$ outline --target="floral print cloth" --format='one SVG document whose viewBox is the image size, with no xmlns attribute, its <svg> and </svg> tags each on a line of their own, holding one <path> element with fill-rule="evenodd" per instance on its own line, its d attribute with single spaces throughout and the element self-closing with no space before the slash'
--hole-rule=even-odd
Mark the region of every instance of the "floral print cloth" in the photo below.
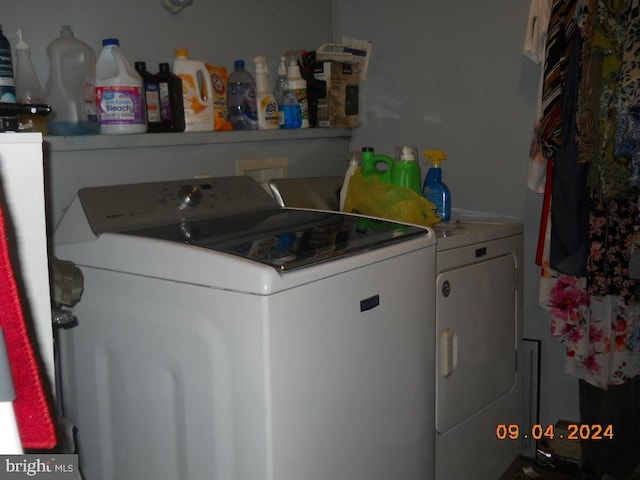
<svg viewBox="0 0 640 480">
<path fill-rule="evenodd" d="M 552 227 L 551 209 L 544 209 L 541 224 L 541 275 L 540 304 L 551 313 L 551 334 L 567 347 L 565 370 L 592 385 L 605 389 L 610 385 L 624 384 L 640 374 L 640 281 L 629 276 L 629 259 L 634 249 L 640 250 L 640 215 L 638 211 L 638 192 L 634 180 L 640 185 L 640 85 L 640 65 L 636 60 L 640 51 L 640 0 L 591 0 L 578 8 L 594 16 L 578 23 L 589 38 L 582 37 L 591 50 L 591 62 L 582 62 L 589 69 L 581 75 L 593 75 L 592 82 L 581 83 L 579 105 L 574 114 L 579 127 L 577 136 L 578 144 L 587 147 L 576 155 L 575 161 L 579 163 L 590 157 L 590 185 L 592 189 L 589 204 L 589 250 L 585 276 L 567 275 L 556 270 L 549 264 Z M 587 129 L 580 120 L 580 102 L 589 102 L 594 109 Z M 552 213 L 562 220 L 566 217 L 554 209 Z M 544 189 L 552 189 L 558 186 L 548 182 Z M 552 160 L 562 160 L 554 154 Z"/>
<path fill-rule="evenodd" d="M 551 269 L 547 262 L 543 263 L 541 302 L 551 313 L 551 334 L 567 347 L 565 371 L 575 375 L 591 384 L 605 389 L 610 385 L 621 385 L 640 373 L 640 306 L 637 302 L 637 285 L 635 280 L 627 278 L 628 241 L 632 226 L 629 220 L 637 208 L 628 201 L 601 202 L 595 193 L 592 202 L 591 231 L 592 245 L 588 277 L 577 277 L 561 274 Z"/>
</svg>

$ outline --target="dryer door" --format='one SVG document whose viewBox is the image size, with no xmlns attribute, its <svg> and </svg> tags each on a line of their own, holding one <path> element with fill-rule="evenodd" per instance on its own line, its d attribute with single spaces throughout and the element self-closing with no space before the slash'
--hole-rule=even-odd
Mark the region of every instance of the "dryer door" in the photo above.
<svg viewBox="0 0 640 480">
<path fill-rule="evenodd" d="M 436 330 L 438 337 L 438 347 L 436 363 L 436 429 L 441 435 L 509 391 L 516 380 L 516 324 L 517 320 L 516 285 L 516 262 L 513 254 L 498 257 L 438 274 L 436 285 Z"/>
</svg>

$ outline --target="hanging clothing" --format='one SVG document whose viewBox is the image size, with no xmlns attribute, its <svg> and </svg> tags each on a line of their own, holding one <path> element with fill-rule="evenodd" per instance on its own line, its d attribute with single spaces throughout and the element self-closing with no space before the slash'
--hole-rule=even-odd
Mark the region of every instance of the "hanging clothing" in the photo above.
<svg viewBox="0 0 640 480">
<path fill-rule="evenodd" d="M 629 183 L 630 175 L 628 161 L 617 158 L 614 154 L 614 148 L 618 103 L 617 99 L 621 67 L 627 29 L 627 19 L 631 3 L 631 0 L 599 0 L 593 13 L 595 25 L 592 48 L 593 60 L 600 70 L 592 72 L 600 90 L 598 109 L 598 128 L 595 139 L 596 153 L 591 164 L 589 176 L 589 186 L 598 190 L 603 198 L 631 198 Z"/>
<path fill-rule="evenodd" d="M 629 13 L 623 49 L 617 99 L 617 121 L 615 135 L 614 156 L 626 159 L 630 162 L 630 189 L 635 192 L 640 191 L 640 65 L 637 60 L 638 50 L 640 46 L 640 4 L 639 0 L 633 0 Z"/>
<path fill-rule="evenodd" d="M 546 42 L 550 16 L 552 0 L 531 0 L 523 47 L 523 55 L 538 65 L 545 65 Z M 544 79 L 544 69 L 541 69 L 538 91 L 536 118 L 529 155 L 527 182 L 529 189 L 537 193 L 543 193 L 546 179 L 546 158 L 542 153 L 540 146 L 540 120 L 542 116 L 542 94 Z"/>
<path fill-rule="evenodd" d="M 572 50 L 572 42 L 576 24 L 576 13 L 578 4 L 578 0 L 554 0 L 551 11 L 546 50 L 546 54 L 543 89 L 542 94 L 542 116 L 540 126 L 542 152 L 548 158 L 554 157 L 562 144 L 563 134 L 562 127 L 563 105 L 563 97 L 566 93 L 565 85 L 568 63 Z"/>
<path fill-rule="evenodd" d="M 554 0 L 549 29 L 545 78 L 545 115 L 540 122 L 541 150 L 547 157 L 547 177 L 536 261 L 541 265 L 540 304 L 550 312 L 552 335 L 566 347 L 565 371 L 580 379 L 580 421 L 587 425 L 612 426 L 614 441 L 583 441 L 581 469 L 587 478 L 603 478 L 608 474 L 620 479 L 640 474 L 640 438 L 638 396 L 640 381 L 640 288 L 640 229 L 639 189 L 640 183 L 640 93 L 640 73 L 635 54 L 640 51 L 640 0 L 591 0 L 578 3 L 575 18 L 580 37 L 567 35 L 571 26 L 567 16 L 575 1 Z"/>
<path fill-rule="evenodd" d="M 621 385 L 640 374 L 639 348 L 640 318 L 636 280 L 628 277 L 628 265 L 630 249 L 640 216 L 635 200 L 623 197 L 606 197 L 604 192 L 629 194 L 629 175 L 625 179 L 613 156 L 616 121 L 620 103 L 615 95 L 618 90 L 619 71 L 614 74 L 617 55 L 614 45 L 622 45 L 619 25 L 628 25 L 625 7 L 632 5 L 626 0 L 599 1 L 594 7 L 599 11 L 596 16 L 576 22 L 582 36 L 566 37 L 567 28 L 566 8 L 575 3 L 556 0 L 551 22 L 557 19 L 562 24 L 549 27 L 560 40 L 568 57 L 554 61 L 549 49 L 547 63 L 553 69 L 562 68 L 562 92 L 552 91 L 553 75 L 545 75 L 550 81 L 548 85 L 547 124 L 546 154 L 554 154 L 548 160 L 548 170 L 554 177 L 544 187 L 553 191 L 551 196 L 546 190 L 539 241 L 543 243 L 538 249 L 541 268 L 540 303 L 551 313 L 551 334 L 567 347 L 565 370 L 592 385 L 605 389 L 612 385 Z M 581 98 L 572 97 L 572 92 L 588 92 L 588 85 L 598 90 L 601 83 L 602 99 L 598 102 L 597 133 L 593 145 L 597 150 L 597 167 L 579 161 L 579 148 L 584 132 L 580 131 Z M 563 250 L 567 240 L 577 240 L 579 230 L 585 240 L 588 254 L 583 259 L 584 270 L 573 268 L 581 264 Z M 593 45 L 592 70 L 598 72 L 586 86 L 581 80 L 586 73 L 575 68 L 583 57 L 585 43 Z M 599 174 L 598 188 L 591 191 L 582 187 L 588 169 Z M 587 218 L 582 228 L 575 215 L 579 212 Z M 566 259 L 572 259 L 573 267 L 566 267 Z M 604 79 L 598 77 L 604 72 L 610 77 Z M 573 12 L 584 13 L 579 5 Z M 589 31 L 593 36 L 592 40 L 585 38 Z M 574 46 L 570 52 L 565 49 L 568 45 Z M 573 248 L 572 252 L 577 255 L 580 250 Z M 562 228 L 571 219 L 569 228 Z"/>
<path fill-rule="evenodd" d="M 584 6 L 581 25 L 582 35 L 581 69 L 582 73 L 579 81 L 578 94 L 577 128 L 578 132 L 578 164 L 585 165 L 593 161 L 596 150 L 596 133 L 599 127 L 598 117 L 599 113 L 598 105 L 601 88 L 598 80 L 594 78 L 594 72 L 601 68 L 593 59 L 593 41 L 595 33 L 595 24 L 594 17 L 590 12 L 592 7 L 591 2 L 586 2 Z"/>
<path fill-rule="evenodd" d="M 578 135 L 576 117 L 578 101 L 578 88 L 581 76 L 581 68 L 582 34 L 578 28 L 574 28 L 571 33 L 571 38 L 567 39 L 567 47 L 571 49 L 567 60 L 564 86 L 565 92 L 562 96 L 562 109 L 564 113 L 560 119 L 561 141 L 555 153 L 553 175 L 553 186 L 551 198 L 551 218 L 562 218 L 562 222 L 552 222 L 549 257 L 550 267 L 562 273 L 577 276 L 585 276 L 587 257 L 589 250 L 589 194 L 586 182 L 589 167 L 576 161 L 578 153 Z"/>
</svg>

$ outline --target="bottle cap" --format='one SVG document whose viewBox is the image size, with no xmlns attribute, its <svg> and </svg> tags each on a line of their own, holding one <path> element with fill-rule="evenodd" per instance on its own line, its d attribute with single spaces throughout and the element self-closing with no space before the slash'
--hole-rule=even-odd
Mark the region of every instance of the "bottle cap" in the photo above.
<svg viewBox="0 0 640 480">
<path fill-rule="evenodd" d="M 188 56 L 188 51 L 187 49 L 179 48 L 181 49 L 176 49 L 175 52 L 176 57 L 187 58 Z"/>
<path fill-rule="evenodd" d="M 245 67 L 245 63 L 243 59 L 239 59 L 234 61 L 234 68 L 243 68 Z"/>
<path fill-rule="evenodd" d="M 104 46 L 119 46 L 119 40 L 115 38 L 106 38 L 108 39 L 103 39 L 102 44 Z"/>
<path fill-rule="evenodd" d="M 402 161 L 416 161 L 415 150 L 415 148 L 410 146 L 403 146 L 401 150 L 400 159 Z"/>
<path fill-rule="evenodd" d="M 440 163 L 447 158 L 445 153 L 441 150 L 424 150 L 424 154 L 428 161 L 430 158 L 434 166 L 439 167 Z"/>
<path fill-rule="evenodd" d="M 63 37 L 73 37 L 74 35 L 72 29 L 70 25 L 64 25 L 61 27 L 61 31 L 60 36 Z"/>
<path fill-rule="evenodd" d="M 293 60 L 292 59 L 288 68 L 287 78 L 290 79 L 302 79 L 301 75 L 299 65 Z"/>
<path fill-rule="evenodd" d="M 253 60 L 253 61 L 255 65 L 256 73 L 268 73 L 267 59 L 263 56 L 256 56 Z"/>
<path fill-rule="evenodd" d="M 18 29 L 17 33 L 18 37 L 18 41 L 16 45 L 16 50 L 28 50 L 29 48 L 28 44 L 23 40 L 22 30 Z"/>
<path fill-rule="evenodd" d="M 286 59 L 287 58 L 283 56 L 281 57 L 280 58 L 280 63 L 278 67 L 278 75 L 281 76 L 287 75 Z"/>
</svg>

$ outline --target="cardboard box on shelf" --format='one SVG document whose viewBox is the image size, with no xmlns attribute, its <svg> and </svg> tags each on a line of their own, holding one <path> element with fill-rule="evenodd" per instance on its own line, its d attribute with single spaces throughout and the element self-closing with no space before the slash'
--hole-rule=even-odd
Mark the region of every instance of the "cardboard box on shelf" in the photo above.
<svg viewBox="0 0 640 480">
<path fill-rule="evenodd" d="M 342 63 L 331 61 L 317 62 L 314 72 L 314 78 L 323 84 L 322 93 L 318 98 L 317 127 L 359 127 L 359 84 L 360 80 L 359 65 Z"/>
</svg>

